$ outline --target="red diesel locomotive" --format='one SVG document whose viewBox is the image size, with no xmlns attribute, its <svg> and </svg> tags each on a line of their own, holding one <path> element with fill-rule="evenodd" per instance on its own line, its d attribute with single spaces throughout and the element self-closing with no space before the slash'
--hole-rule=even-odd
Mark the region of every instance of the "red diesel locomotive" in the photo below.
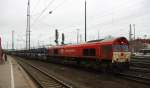
<svg viewBox="0 0 150 88">
<path fill-rule="evenodd" d="M 97 65 L 97 63 L 106 67 L 115 67 L 123 69 L 122 68 L 122 67 L 127 68 L 129 67 L 130 59 L 131 52 L 130 54 L 129 49 L 129 44 L 128 40 L 124 37 L 120 37 L 118 38 L 107 40 L 103 40 L 95 42 L 87 42 L 82 44 L 70 45 L 63 45 L 50 47 L 48 50 L 48 56 L 51 57 L 59 57 L 59 59 L 64 60 L 69 60 L 78 62 L 76 63 L 79 64 L 84 63 L 86 62 L 91 63 L 95 65 Z"/>
</svg>

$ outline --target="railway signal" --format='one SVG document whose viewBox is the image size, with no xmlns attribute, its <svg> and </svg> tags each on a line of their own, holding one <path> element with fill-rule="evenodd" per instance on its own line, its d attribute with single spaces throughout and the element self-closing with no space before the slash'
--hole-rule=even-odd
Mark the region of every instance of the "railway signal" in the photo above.
<svg viewBox="0 0 150 88">
<path fill-rule="evenodd" d="M 65 40 L 65 37 L 63 32 L 62 35 L 62 40 L 61 44 L 63 45 Z"/>
<path fill-rule="evenodd" d="M 57 28 L 55 31 L 55 42 L 57 46 L 58 44 L 58 40 L 59 34 Z"/>
</svg>

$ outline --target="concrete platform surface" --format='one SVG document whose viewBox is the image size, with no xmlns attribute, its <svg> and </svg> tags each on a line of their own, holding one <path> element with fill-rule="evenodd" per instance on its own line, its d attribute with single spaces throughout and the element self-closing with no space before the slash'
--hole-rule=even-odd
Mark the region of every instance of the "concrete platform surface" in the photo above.
<svg viewBox="0 0 150 88">
<path fill-rule="evenodd" d="M 33 81 L 32 83 L 32 80 L 30 78 L 25 72 L 18 64 L 14 59 L 13 57 L 9 56 L 8 57 L 8 61 L 3 63 L 0 63 L 0 88 L 37 88 L 37 87 Z"/>
</svg>

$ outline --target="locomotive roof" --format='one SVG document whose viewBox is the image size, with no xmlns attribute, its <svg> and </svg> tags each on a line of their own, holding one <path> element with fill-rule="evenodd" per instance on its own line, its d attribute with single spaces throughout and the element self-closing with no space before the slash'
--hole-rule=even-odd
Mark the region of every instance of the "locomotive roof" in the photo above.
<svg viewBox="0 0 150 88">
<path fill-rule="evenodd" d="M 90 41 L 83 43 L 79 44 L 75 44 L 63 45 L 53 46 L 53 48 L 57 47 L 55 48 L 68 47 L 72 47 L 79 46 L 82 45 L 80 46 L 85 45 L 100 44 L 100 43 L 103 44 L 101 43 L 107 44 L 105 43 L 110 44 L 111 44 L 115 42 L 116 41 L 124 39 L 126 40 L 126 38 L 124 37 L 120 37 L 116 38 L 106 39 L 96 40 Z"/>
<path fill-rule="evenodd" d="M 124 39 L 126 40 L 126 38 L 124 37 L 119 37 L 117 38 L 110 38 L 106 39 L 94 40 L 86 42 L 87 43 L 99 43 L 108 42 L 112 42 Z"/>
<path fill-rule="evenodd" d="M 117 38 L 105 39 L 100 42 L 112 42 L 124 39 L 127 40 L 125 37 L 119 37 Z"/>
<path fill-rule="evenodd" d="M 97 40 L 93 40 L 86 42 L 88 43 L 95 42 L 99 42 L 105 39 L 99 39 Z"/>
</svg>

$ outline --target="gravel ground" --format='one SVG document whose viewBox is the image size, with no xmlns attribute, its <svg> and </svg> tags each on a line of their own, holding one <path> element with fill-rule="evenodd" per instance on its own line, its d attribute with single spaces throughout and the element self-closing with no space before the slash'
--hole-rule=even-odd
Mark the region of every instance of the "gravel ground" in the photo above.
<svg viewBox="0 0 150 88">
<path fill-rule="evenodd" d="M 70 84 L 74 86 L 72 87 L 79 88 L 149 88 L 149 86 L 144 84 L 137 83 L 133 81 L 128 80 L 116 77 L 108 74 L 101 73 L 97 74 L 99 73 L 89 72 L 79 69 L 73 68 L 72 67 L 70 68 L 66 66 L 56 64 L 41 62 L 42 61 L 29 60 L 25 60 L 35 65 L 44 70 L 52 75 L 56 75 L 56 77 L 60 78 L 58 79 L 63 79 L 64 81 L 69 83 Z"/>
</svg>

